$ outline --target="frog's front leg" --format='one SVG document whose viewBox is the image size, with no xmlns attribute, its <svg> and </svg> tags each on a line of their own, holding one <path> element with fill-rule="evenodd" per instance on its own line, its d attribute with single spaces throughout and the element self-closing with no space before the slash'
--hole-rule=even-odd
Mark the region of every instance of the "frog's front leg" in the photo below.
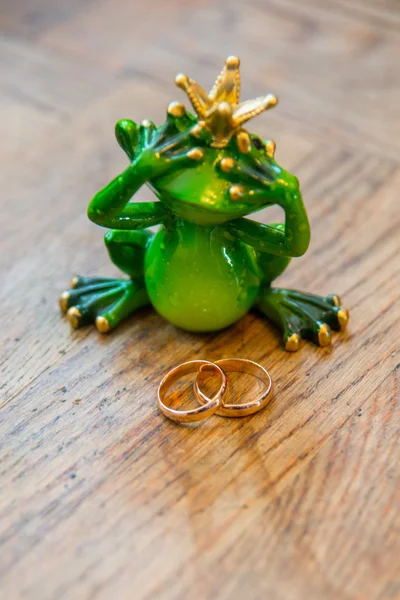
<svg viewBox="0 0 400 600">
<path fill-rule="evenodd" d="M 71 325 L 76 328 L 95 322 L 98 331 L 104 333 L 114 328 L 123 319 L 137 309 L 149 303 L 144 281 L 144 254 L 153 234 L 144 230 L 150 226 L 163 223 L 167 211 L 161 203 L 128 203 L 131 196 L 143 183 L 144 175 L 136 165 L 132 165 L 109 184 L 94 197 L 88 207 L 88 214 L 91 219 L 102 226 L 114 228 L 105 235 L 105 242 L 112 261 L 125 273 L 129 275 L 129 279 L 115 279 L 74 277 L 71 287 L 60 295 L 60 307 L 65 312 Z"/>
<path fill-rule="evenodd" d="M 105 278 L 74 277 L 71 283 L 71 288 L 60 295 L 60 305 L 63 311 L 67 313 L 68 319 L 73 327 L 77 328 L 94 322 L 98 330 L 104 333 L 114 328 L 122 320 L 138 309 L 150 303 L 149 302 L 144 280 L 144 257 L 146 250 L 152 239 L 153 235 L 150 231 L 137 231 L 111 230 L 105 234 L 105 243 L 112 261 L 124 272 L 129 275 L 129 279 Z"/>
<path fill-rule="evenodd" d="M 281 274 L 290 261 L 290 256 L 299 256 L 307 249 L 309 240 L 308 220 L 304 221 L 305 212 L 301 202 L 301 207 L 293 206 L 285 224 L 267 225 L 256 223 L 246 219 L 240 219 L 230 224 L 230 232 L 243 242 L 253 247 L 258 253 L 258 264 L 264 276 L 256 307 L 282 330 L 285 346 L 288 351 L 299 350 L 301 338 L 308 339 L 321 346 L 330 345 L 332 337 L 331 329 L 338 330 L 346 328 L 349 318 L 349 311 L 342 307 L 339 296 L 333 295 L 322 297 L 288 289 L 271 288 L 272 281 Z M 296 215 L 303 226 L 296 229 Z"/>
<path fill-rule="evenodd" d="M 139 231 L 154 225 L 162 224 L 169 214 L 167 209 L 160 202 L 144 203 L 128 202 L 138 189 L 151 178 L 156 178 L 172 168 L 182 168 L 194 165 L 203 158 L 203 152 L 199 148 L 188 147 L 187 140 L 188 133 L 180 133 L 188 118 L 186 113 L 172 109 L 168 114 L 166 122 L 163 127 L 157 129 L 153 123 L 146 121 L 139 126 L 129 120 L 119 121 L 116 126 L 116 138 L 128 156 L 131 162 L 128 168 L 94 196 L 88 207 L 88 217 L 97 224 L 112 229 L 105 235 L 105 242 L 112 261 L 125 273 L 129 275 L 129 279 L 114 279 L 74 277 L 70 289 L 64 291 L 60 297 L 61 309 L 66 312 L 71 325 L 76 328 L 94 322 L 101 333 L 113 328 L 124 318 L 140 307 L 149 303 L 144 280 L 144 256 L 154 234 L 147 231 Z"/>
</svg>

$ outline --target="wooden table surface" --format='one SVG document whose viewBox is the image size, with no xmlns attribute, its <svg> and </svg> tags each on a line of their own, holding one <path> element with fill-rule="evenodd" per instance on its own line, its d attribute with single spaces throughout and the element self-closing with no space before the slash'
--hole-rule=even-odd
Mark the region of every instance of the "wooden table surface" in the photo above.
<svg viewBox="0 0 400 600">
<path fill-rule="evenodd" d="M 395 0 L 191 0 L 69 0 L 3 0 L 1 4 L 1 190 L 1 423 L 0 562 L 2 598 L 34 600 L 71 599 L 128 600 L 155 599 L 382 600 L 400 598 L 399 440 L 400 412 L 396 373 L 398 338 L 399 142 L 399 3 Z M 299 176 L 312 228 L 312 244 L 306 256 L 294 260 L 279 284 L 322 294 L 339 293 L 352 314 L 348 332 L 335 335 L 332 349 L 305 344 L 297 354 L 284 352 L 279 333 L 262 317 L 250 314 L 228 330 L 212 335 L 194 335 L 177 330 L 150 309 L 141 310 L 110 335 L 103 336 L 91 327 L 74 332 L 60 315 L 56 299 L 73 274 L 115 274 L 102 242 L 103 231 L 88 221 L 85 210 L 92 195 L 125 167 L 126 159 L 114 140 L 113 127 L 118 118 L 163 120 L 167 103 L 184 97 L 174 84 L 175 73 L 182 71 L 210 86 L 226 56 L 241 56 L 243 99 L 272 91 L 280 97 L 279 107 L 257 119 L 257 132 L 277 141 L 277 161 Z M 213 418 L 197 428 L 180 427 L 161 417 L 156 406 L 156 387 L 163 373 L 180 361 L 204 357 L 215 359 L 234 355 L 253 359 L 268 367 L 276 385 L 276 399 L 263 413 L 240 420 Z"/>
</svg>

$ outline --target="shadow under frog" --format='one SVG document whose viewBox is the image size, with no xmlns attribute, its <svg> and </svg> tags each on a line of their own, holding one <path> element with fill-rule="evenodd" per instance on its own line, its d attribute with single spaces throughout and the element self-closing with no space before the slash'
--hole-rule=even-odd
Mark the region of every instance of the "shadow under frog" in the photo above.
<svg viewBox="0 0 400 600">
<path fill-rule="evenodd" d="M 196 114 L 189 113 L 181 103 L 173 102 L 169 105 L 165 123 L 158 127 L 148 120 L 138 125 L 130 120 L 120 120 L 116 126 L 116 138 L 130 160 L 129 167 L 95 195 L 88 207 L 88 216 L 94 222 L 109 229 L 104 238 L 112 261 L 127 275 L 128 279 L 74 277 L 70 289 L 61 293 L 60 304 L 74 328 L 94 322 L 100 332 L 107 332 L 140 307 L 150 304 L 166 319 L 180 328 L 195 332 L 217 331 L 231 325 L 254 307 L 282 329 L 285 348 L 290 351 L 298 350 L 302 337 L 324 347 L 331 343 L 331 329 L 340 330 L 347 325 L 349 314 L 336 295 L 321 297 L 293 290 L 271 287 L 272 282 L 287 268 L 291 258 L 304 255 L 310 242 L 310 229 L 297 178 L 279 166 L 274 157 L 276 143 L 264 140 L 242 128 L 246 121 L 278 103 L 272 94 L 239 104 L 240 75 L 238 57 L 229 57 L 211 92 L 207 94 L 196 82 L 184 75 L 177 75 L 176 84 L 187 93 Z M 285 214 L 285 224 L 260 224 L 244 217 L 274 203 L 281 206 Z M 129 202 L 142 184 L 148 184 L 158 199 L 155 203 Z M 161 225 L 155 235 L 148 227 Z"/>
</svg>

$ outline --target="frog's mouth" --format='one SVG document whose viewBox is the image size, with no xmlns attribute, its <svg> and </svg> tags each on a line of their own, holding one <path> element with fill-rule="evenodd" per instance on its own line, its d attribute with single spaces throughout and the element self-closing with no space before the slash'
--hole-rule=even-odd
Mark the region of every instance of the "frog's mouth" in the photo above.
<svg viewBox="0 0 400 600">
<path fill-rule="evenodd" d="M 229 189 L 232 184 L 225 179 L 216 177 L 213 165 L 199 165 L 199 167 L 165 176 L 147 184 L 163 204 L 176 215 L 190 222 L 206 225 L 223 223 L 259 210 L 268 203 L 267 197 L 263 203 L 234 200 L 229 196 Z"/>
<path fill-rule="evenodd" d="M 236 201 L 234 203 L 227 200 L 222 206 L 221 203 L 207 202 L 207 198 L 202 197 L 201 200 L 183 200 L 167 193 L 163 192 L 162 196 L 154 190 L 157 196 L 168 209 L 176 216 L 189 222 L 200 225 L 218 225 L 247 215 L 258 211 L 264 206 L 253 206 L 249 207 L 247 204 Z"/>
<path fill-rule="evenodd" d="M 244 208 L 241 211 L 236 209 L 234 213 L 225 211 L 215 207 L 207 206 L 194 202 L 178 200 L 170 196 L 164 195 L 162 199 L 164 204 L 174 215 L 194 224 L 203 225 L 218 225 L 244 215 L 248 213 L 248 209 Z"/>
</svg>

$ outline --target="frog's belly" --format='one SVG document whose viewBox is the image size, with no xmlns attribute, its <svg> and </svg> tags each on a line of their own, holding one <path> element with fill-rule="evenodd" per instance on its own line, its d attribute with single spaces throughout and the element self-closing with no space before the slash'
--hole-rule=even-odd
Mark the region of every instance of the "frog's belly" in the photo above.
<svg viewBox="0 0 400 600">
<path fill-rule="evenodd" d="M 252 254 L 243 247 L 228 247 L 216 244 L 211 248 L 209 243 L 198 243 L 191 245 L 179 245 L 175 248 L 158 233 L 146 255 L 145 272 L 146 285 L 149 297 L 154 307 L 162 316 L 175 325 L 187 330 L 202 332 L 219 330 L 228 326 L 240 319 L 251 307 L 257 297 L 260 282 Z"/>
</svg>

